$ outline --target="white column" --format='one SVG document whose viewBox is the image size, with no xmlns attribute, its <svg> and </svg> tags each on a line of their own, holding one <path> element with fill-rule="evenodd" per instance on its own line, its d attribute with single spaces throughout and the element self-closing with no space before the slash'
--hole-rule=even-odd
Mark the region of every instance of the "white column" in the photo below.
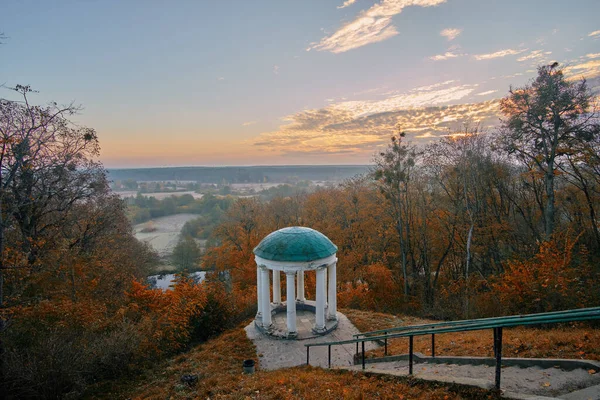
<svg viewBox="0 0 600 400">
<path fill-rule="evenodd" d="M 305 299 L 304 282 L 304 271 L 301 270 L 297 272 L 297 299 L 299 302 L 303 302 L 307 299 Z"/>
<path fill-rule="evenodd" d="M 261 274 L 262 280 L 261 284 L 262 298 L 262 324 L 264 328 L 269 328 L 272 324 L 271 314 L 270 295 L 270 284 L 269 269 L 263 267 L 261 270 Z"/>
<path fill-rule="evenodd" d="M 281 304 L 281 290 L 280 275 L 280 271 L 278 270 L 273 270 L 273 303 L 277 304 Z"/>
<path fill-rule="evenodd" d="M 260 273 L 261 269 L 257 264 L 257 313 L 255 318 L 257 319 L 261 319 L 262 317 L 262 300 L 261 281 L 261 277 Z"/>
<path fill-rule="evenodd" d="M 287 328 L 288 332 L 287 336 L 290 338 L 297 336 L 296 318 L 295 286 L 294 288 L 295 272 L 286 272 L 286 277 L 287 289 L 286 293 L 287 297 Z"/>
<path fill-rule="evenodd" d="M 324 294 L 325 302 L 324 307 L 326 308 L 328 305 L 328 296 L 327 281 L 328 283 L 327 274 L 328 276 L 327 271 L 328 273 L 327 267 L 325 267 L 323 268 L 324 272 L 324 283 L 325 281 L 324 288 Z"/>
<path fill-rule="evenodd" d="M 325 330 L 325 320 L 324 316 L 325 302 L 325 268 L 323 267 L 316 270 L 316 314 L 315 331 L 321 331 Z"/>
<path fill-rule="evenodd" d="M 336 297 L 337 293 L 336 280 L 336 262 L 335 262 L 328 266 L 328 301 L 329 305 L 328 310 L 328 320 L 337 320 L 336 310 L 337 306 L 337 301 Z"/>
</svg>

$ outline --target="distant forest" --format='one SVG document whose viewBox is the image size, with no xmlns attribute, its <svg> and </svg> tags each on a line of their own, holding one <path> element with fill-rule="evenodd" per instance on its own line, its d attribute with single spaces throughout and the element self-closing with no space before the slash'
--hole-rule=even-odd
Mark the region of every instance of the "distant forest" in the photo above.
<svg viewBox="0 0 600 400">
<path fill-rule="evenodd" d="M 368 172 L 369 166 L 365 165 L 319 165 L 315 166 L 258 166 L 236 167 L 174 167 L 152 168 L 120 169 L 108 169 L 109 180 L 164 181 L 193 181 L 201 183 L 251 183 L 274 182 L 288 182 L 297 180 L 330 181 L 341 181 Z"/>
</svg>

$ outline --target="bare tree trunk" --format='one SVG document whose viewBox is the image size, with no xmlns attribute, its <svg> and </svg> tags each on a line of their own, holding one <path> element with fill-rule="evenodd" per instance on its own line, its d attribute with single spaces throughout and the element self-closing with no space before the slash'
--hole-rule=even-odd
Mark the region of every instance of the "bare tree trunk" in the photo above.
<svg viewBox="0 0 600 400">
<path fill-rule="evenodd" d="M 471 246 L 472 239 L 474 227 L 474 223 L 472 211 L 469 203 L 469 199 L 467 189 L 467 178 L 466 157 L 465 159 L 465 168 L 463 171 L 463 191 L 465 206 L 466 211 L 469 217 L 470 224 L 470 228 L 469 228 L 466 246 L 466 253 L 465 276 L 465 318 L 469 318 L 469 274 L 471 254 L 470 250 Z"/>
<path fill-rule="evenodd" d="M 555 204 L 554 181 L 554 173 L 553 165 L 549 162 L 548 171 L 545 177 L 545 188 L 547 200 L 544 211 L 545 229 L 545 236 L 547 240 L 552 235 L 554 230 Z"/>
<path fill-rule="evenodd" d="M 403 225 L 401 221 L 397 221 L 397 230 L 399 235 L 400 245 L 401 258 L 403 279 L 404 298 L 406 301 L 409 293 L 407 274 L 407 267 L 405 245 L 403 236 Z"/>
<path fill-rule="evenodd" d="M 75 278 L 75 268 L 72 264 L 70 273 L 71 287 L 72 292 L 71 295 L 72 301 L 75 302 L 77 301 L 76 293 Z"/>
<path fill-rule="evenodd" d="M 592 197 L 590 193 L 590 187 L 587 180 L 583 175 L 582 171 L 578 167 L 574 161 L 569 157 L 568 160 L 572 170 L 572 172 L 566 171 L 568 175 L 572 175 L 575 180 L 579 182 L 579 184 L 573 183 L 573 185 L 583 192 L 587 202 L 589 216 L 590 218 L 593 235 L 599 250 L 600 248 L 600 232 L 598 228 L 596 213 L 594 203 Z"/>
<path fill-rule="evenodd" d="M 469 272 L 471 255 L 470 250 L 474 225 L 472 221 L 469 229 L 466 247 L 466 256 L 465 279 L 466 291 L 465 296 L 465 317 L 469 319 Z"/>
</svg>

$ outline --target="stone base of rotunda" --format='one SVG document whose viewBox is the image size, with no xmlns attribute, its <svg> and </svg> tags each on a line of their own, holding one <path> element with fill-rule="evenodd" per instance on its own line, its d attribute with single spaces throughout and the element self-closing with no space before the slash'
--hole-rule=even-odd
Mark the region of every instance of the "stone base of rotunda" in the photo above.
<svg viewBox="0 0 600 400">
<path fill-rule="evenodd" d="M 258 331 L 264 334 L 277 339 L 300 340 L 308 339 L 326 335 L 336 329 L 338 325 L 337 319 L 331 319 L 325 318 L 325 324 L 324 329 L 315 331 L 315 302 L 307 300 L 303 302 L 295 302 L 296 306 L 296 322 L 297 328 L 296 332 L 290 334 L 287 330 L 287 307 L 285 302 L 277 305 L 271 304 L 272 314 L 272 323 L 270 327 L 263 327 L 261 319 L 255 319 L 255 325 Z M 324 313 L 327 315 L 327 308 Z"/>
</svg>

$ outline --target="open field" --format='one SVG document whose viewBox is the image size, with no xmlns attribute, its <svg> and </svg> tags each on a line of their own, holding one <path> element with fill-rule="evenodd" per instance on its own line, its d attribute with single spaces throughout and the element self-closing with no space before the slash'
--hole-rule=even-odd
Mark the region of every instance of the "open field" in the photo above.
<svg viewBox="0 0 600 400">
<path fill-rule="evenodd" d="M 160 192 L 144 193 L 140 193 L 145 197 L 153 197 L 159 200 L 162 200 L 169 197 L 174 196 L 192 195 L 195 199 L 199 199 L 203 197 L 203 194 L 197 193 L 193 191 L 181 191 L 179 192 Z M 117 193 L 121 198 L 136 197 L 138 192 L 136 191 L 118 191 L 114 193 Z"/>
<path fill-rule="evenodd" d="M 158 218 L 134 226 L 134 234 L 137 239 L 148 242 L 161 256 L 166 256 L 170 254 L 177 243 L 181 229 L 186 222 L 199 217 L 195 214 L 177 214 Z M 144 229 L 153 231 L 150 232 L 142 232 Z"/>
</svg>

